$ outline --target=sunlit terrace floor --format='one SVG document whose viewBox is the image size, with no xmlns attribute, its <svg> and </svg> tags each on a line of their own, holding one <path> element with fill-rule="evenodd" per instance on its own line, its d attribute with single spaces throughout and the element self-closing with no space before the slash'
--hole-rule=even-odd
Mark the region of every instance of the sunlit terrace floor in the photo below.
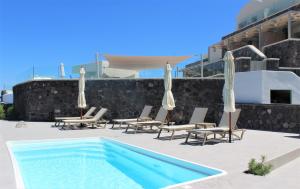
<svg viewBox="0 0 300 189">
<path fill-rule="evenodd" d="M 108 137 L 132 144 L 187 160 L 213 167 L 225 170 L 227 175 L 192 184 L 180 188 L 223 189 L 231 189 L 235 188 L 252 189 L 256 189 L 260 188 L 264 189 L 273 188 L 283 189 L 281 188 L 295 189 L 300 187 L 300 182 L 299 178 L 300 172 L 300 158 L 299 158 L 284 166 L 276 170 L 267 176 L 263 177 L 248 175 L 243 173 L 247 168 L 248 161 L 252 158 L 258 158 L 262 155 L 266 155 L 268 158 L 272 158 L 300 147 L 300 139 L 298 134 L 281 133 L 277 133 L 261 131 L 254 131 L 250 130 L 245 133 L 245 138 L 241 141 L 236 141 L 231 144 L 227 143 L 209 144 L 203 146 L 199 145 L 183 145 L 184 139 L 175 139 L 174 141 L 153 139 L 158 135 L 151 133 L 125 134 L 123 130 L 111 130 L 109 124 L 107 129 L 64 130 L 64 131 L 51 127 L 52 123 L 27 122 L 25 128 L 15 128 L 16 122 L 0 121 L 0 188 L 7 189 L 15 189 L 15 182 L 13 170 L 9 154 L 6 145 L 6 141 L 15 140 L 43 139 L 64 138 L 104 137 Z"/>
</svg>

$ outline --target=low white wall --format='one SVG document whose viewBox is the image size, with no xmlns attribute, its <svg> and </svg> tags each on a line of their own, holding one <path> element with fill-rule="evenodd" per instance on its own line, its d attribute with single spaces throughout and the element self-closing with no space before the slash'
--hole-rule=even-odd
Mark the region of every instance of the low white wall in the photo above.
<svg viewBox="0 0 300 189">
<path fill-rule="evenodd" d="M 259 104 L 263 102 L 262 93 L 262 84 L 261 79 L 262 81 L 262 76 L 260 72 L 254 71 L 252 72 L 242 72 L 236 73 L 235 80 L 235 89 L 234 87 L 236 102 L 239 103 L 257 103 Z"/>
<path fill-rule="evenodd" d="M 6 94 L 2 96 L 3 98 L 3 103 L 6 104 L 13 104 L 13 94 Z"/>
<path fill-rule="evenodd" d="M 235 83 L 235 95 L 237 103 L 253 103 L 266 104 L 270 104 L 270 90 L 291 90 L 292 95 L 291 104 L 300 104 L 300 79 L 297 75 L 292 72 L 286 71 L 268 71 L 260 70 L 262 71 L 241 72 L 236 74 Z"/>
</svg>

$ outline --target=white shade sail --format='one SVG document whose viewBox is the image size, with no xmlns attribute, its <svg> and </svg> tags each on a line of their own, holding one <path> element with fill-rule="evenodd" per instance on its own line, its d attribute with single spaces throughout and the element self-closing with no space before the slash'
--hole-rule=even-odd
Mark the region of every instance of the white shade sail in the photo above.
<svg viewBox="0 0 300 189">
<path fill-rule="evenodd" d="M 82 67 L 80 70 L 79 86 L 78 102 L 78 107 L 81 108 L 86 108 L 85 90 L 85 69 Z"/>
<path fill-rule="evenodd" d="M 224 112 L 234 112 L 236 111 L 235 106 L 234 86 L 235 68 L 234 59 L 233 55 L 231 51 L 227 51 L 223 59 L 225 63 L 224 68 L 224 72 L 225 82 L 223 90 Z"/>
<path fill-rule="evenodd" d="M 108 60 L 109 64 L 109 68 L 125 69 L 130 70 L 138 70 L 136 71 L 147 69 L 156 69 L 164 67 L 164 65 L 168 62 L 172 67 L 181 62 L 188 59 L 189 58 L 191 58 L 191 56 L 122 56 L 108 55 L 104 55 L 107 60 Z"/>
<path fill-rule="evenodd" d="M 163 108 L 166 110 L 173 110 L 175 107 L 175 103 L 173 95 L 171 90 L 172 88 L 172 77 L 171 75 L 172 69 L 170 65 L 171 64 L 166 64 L 165 68 L 164 77 L 164 83 L 165 91 L 162 103 Z"/>
</svg>

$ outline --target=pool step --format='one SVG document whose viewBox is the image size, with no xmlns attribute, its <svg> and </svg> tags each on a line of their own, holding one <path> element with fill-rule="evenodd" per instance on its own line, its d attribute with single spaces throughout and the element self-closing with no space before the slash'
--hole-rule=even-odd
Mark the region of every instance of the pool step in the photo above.
<svg viewBox="0 0 300 189">
<path fill-rule="evenodd" d="M 288 153 L 284 154 L 266 162 L 264 163 L 267 164 L 271 164 L 272 166 L 272 170 L 274 170 L 294 160 L 300 157 L 300 148 L 296 149 Z"/>
</svg>

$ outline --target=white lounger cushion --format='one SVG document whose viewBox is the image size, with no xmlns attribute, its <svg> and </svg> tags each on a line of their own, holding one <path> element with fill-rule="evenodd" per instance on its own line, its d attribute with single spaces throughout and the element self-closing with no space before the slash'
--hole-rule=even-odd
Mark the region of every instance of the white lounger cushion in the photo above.
<svg viewBox="0 0 300 189">
<path fill-rule="evenodd" d="M 59 120 L 73 120 L 82 119 L 80 118 L 82 117 L 59 117 L 54 119 Z M 83 116 L 83 117 L 81 118 L 85 119 L 93 118 L 93 116 Z"/>
<path fill-rule="evenodd" d="M 224 132 L 229 131 L 229 128 L 219 127 L 215 127 L 217 128 L 213 128 L 201 129 L 196 129 L 193 131 L 198 132 L 207 132 L 205 131 L 212 132 Z"/>
<path fill-rule="evenodd" d="M 96 109 L 96 107 L 91 107 L 83 116 L 83 118 L 93 118 L 93 116 L 91 116 L 92 114 Z M 57 117 L 54 119 L 58 121 L 65 120 L 72 120 L 81 119 L 81 117 Z"/>
<path fill-rule="evenodd" d="M 72 120 L 63 120 L 64 123 L 91 123 L 99 121 L 107 111 L 107 109 L 105 108 L 101 108 L 98 112 L 94 117 L 90 119 L 86 119 Z"/>
<path fill-rule="evenodd" d="M 226 113 L 224 112 L 222 116 L 221 120 L 218 127 L 212 128 L 200 129 L 196 129 L 193 131 L 200 132 L 210 131 L 213 132 L 225 132 L 229 131 L 228 120 L 228 113 Z M 232 122 L 233 130 L 234 130 L 238 129 L 236 124 L 240 114 L 241 110 L 242 109 L 237 109 L 235 113 L 234 111 L 232 114 Z"/>
<path fill-rule="evenodd" d="M 204 122 L 204 120 L 208 110 L 207 108 L 202 108 L 196 107 L 194 110 L 191 118 L 189 124 L 181 125 L 164 126 L 160 127 L 160 130 L 158 134 L 157 138 L 159 138 L 163 130 L 170 131 L 172 131 L 172 136 L 171 134 L 170 140 L 172 140 L 174 135 L 175 131 L 190 130 L 192 130 L 196 128 L 196 124 L 199 123 Z"/>
<path fill-rule="evenodd" d="M 193 129 L 195 128 L 195 124 L 188 124 L 186 125 L 181 125 L 175 126 L 177 125 L 173 126 L 164 126 L 159 128 L 165 130 L 170 130 L 170 131 L 174 130 L 177 131 L 184 130 Z"/>
<path fill-rule="evenodd" d="M 129 128 L 135 128 L 135 133 L 136 131 L 136 129 L 141 127 L 148 126 L 159 126 L 164 124 L 166 117 L 168 113 L 168 111 L 164 109 L 162 108 L 164 107 L 161 107 L 155 119 L 155 120 L 144 121 L 134 122 L 127 122 L 128 125 L 125 132 L 127 132 Z"/>
<path fill-rule="evenodd" d="M 76 120 L 63 120 L 63 122 L 68 123 L 86 123 L 95 122 L 98 120 L 94 119 L 80 119 Z"/>
<path fill-rule="evenodd" d="M 194 124 L 201 123 L 204 121 L 204 120 L 208 110 L 208 108 L 202 108 L 196 107 L 194 110 L 191 118 L 189 124 L 182 125 L 166 126 L 161 127 L 159 128 L 163 130 L 174 131 L 172 130 L 176 131 L 192 129 L 195 129 L 196 127 L 196 125 Z"/>
<path fill-rule="evenodd" d="M 138 118 L 133 118 L 129 119 L 113 119 L 114 122 L 118 123 L 123 122 L 121 123 L 126 122 L 133 122 L 137 121 Z"/>
<path fill-rule="evenodd" d="M 130 122 L 127 124 L 135 126 L 138 125 L 145 125 L 150 124 L 148 125 L 159 124 L 164 124 L 160 121 L 158 121 L 152 120 L 152 121 L 138 122 L 131 122 L 130 124 Z"/>
</svg>

